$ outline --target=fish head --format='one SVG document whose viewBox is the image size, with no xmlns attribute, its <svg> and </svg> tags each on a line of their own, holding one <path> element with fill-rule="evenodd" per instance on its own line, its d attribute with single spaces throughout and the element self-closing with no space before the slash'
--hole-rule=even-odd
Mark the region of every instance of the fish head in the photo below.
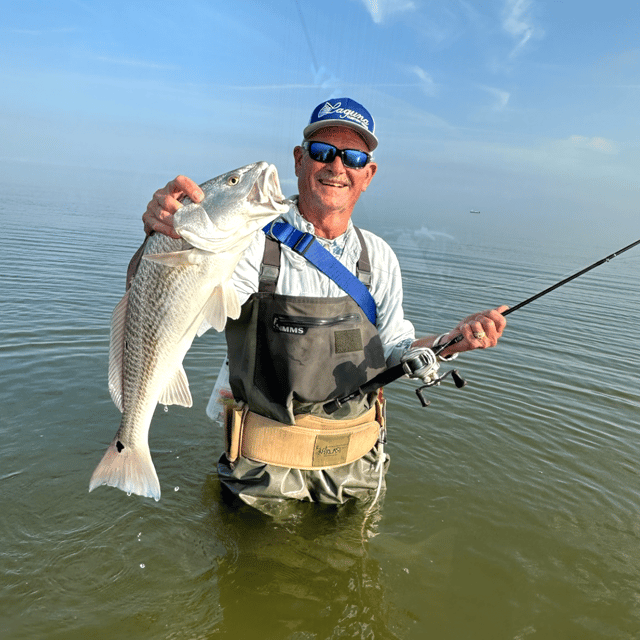
<svg viewBox="0 0 640 640">
<path fill-rule="evenodd" d="M 192 203 L 189 199 L 185 199 L 186 204 L 177 211 L 174 216 L 175 230 L 192 246 L 205 251 L 220 252 L 248 243 L 258 229 L 288 210 L 289 206 L 282 193 L 276 167 L 266 162 L 257 162 L 226 173 L 200 185 L 205 197 L 200 203 Z"/>
</svg>

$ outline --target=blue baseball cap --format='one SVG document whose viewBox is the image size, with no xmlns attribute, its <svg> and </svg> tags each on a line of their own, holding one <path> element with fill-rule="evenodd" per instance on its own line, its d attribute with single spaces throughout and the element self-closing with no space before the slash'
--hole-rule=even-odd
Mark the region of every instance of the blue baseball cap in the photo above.
<svg viewBox="0 0 640 640">
<path fill-rule="evenodd" d="M 319 129 L 334 126 L 342 126 L 350 128 L 357 132 L 365 140 L 371 152 L 377 147 L 378 141 L 375 135 L 375 125 L 373 117 L 361 104 L 350 98 L 335 98 L 322 103 L 313 110 L 308 126 L 303 131 L 304 138 L 309 139 L 312 134 Z"/>
</svg>

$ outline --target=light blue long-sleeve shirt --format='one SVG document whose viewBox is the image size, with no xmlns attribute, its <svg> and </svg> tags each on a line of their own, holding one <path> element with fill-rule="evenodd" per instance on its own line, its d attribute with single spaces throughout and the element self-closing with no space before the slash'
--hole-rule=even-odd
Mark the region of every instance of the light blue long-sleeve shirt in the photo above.
<svg viewBox="0 0 640 640">
<path fill-rule="evenodd" d="M 388 366 L 396 365 L 402 355 L 415 339 L 415 331 L 412 323 L 404 317 L 402 279 L 397 257 L 389 245 L 381 238 L 365 230 L 361 230 L 368 250 L 371 264 L 371 282 L 370 291 L 376 303 L 377 315 L 377 329 L 381 339 Z M 276 289 L 277 294 L 296 296 L 319 297 L 338 297 L 346 295 L 342 289 L 303 257 L 282 244 L 280 271 Z M 258 290 L 260 269 L 266 238 L 264 232 L 258 231 L 255 238 L 238 264 L 231 280 L 242 304 Z M 354 275 L 361 250 L 360 242 L 350 219 L 346 232 L 333 240 L 315 238 Z M 224 363 L 207 408 L 207 414 L 214 419 L 218 418 L 220 408 L 219 397 L 230 397 L 228 382 L 228 366 Z M 314 233 L 314 226 L 301 216 L 296 206 L 297 198 L 293 198 L 289 211 L 280 217 L 301 231 Z"/>
</svg>

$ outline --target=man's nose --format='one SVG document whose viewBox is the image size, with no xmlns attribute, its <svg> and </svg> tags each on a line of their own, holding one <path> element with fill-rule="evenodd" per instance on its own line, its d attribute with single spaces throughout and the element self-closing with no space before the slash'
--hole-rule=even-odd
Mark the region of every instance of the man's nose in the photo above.
<svg viewBox="0 0 640 640">
<path fill-rule="evenodd" d="M 341 157 L 337 153 L 334 159 L 331 163 L 328 163 L 330 167 L 334 170 L 341 171 L 346 170 Z"/>
</svg>

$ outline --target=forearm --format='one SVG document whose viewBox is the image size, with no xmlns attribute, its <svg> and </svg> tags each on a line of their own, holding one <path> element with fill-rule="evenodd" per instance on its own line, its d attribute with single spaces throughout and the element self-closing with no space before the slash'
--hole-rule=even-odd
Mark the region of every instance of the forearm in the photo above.
<svg viewBox="0 0 640 640">
<path fill-rule="evenodd" d="M 431 335 L 416 339 L 412 344 L 412 348 L 418 347 L 423 348 L 430 348 L 432 349 L 447 342 L 454 337 L 452 332 L 451 334 Z M 438 354 L 438 357 L 444 359 L 448 359 L 457 355 L 454 351 L 452 347 L 448 347 Z"/>
</svg>

